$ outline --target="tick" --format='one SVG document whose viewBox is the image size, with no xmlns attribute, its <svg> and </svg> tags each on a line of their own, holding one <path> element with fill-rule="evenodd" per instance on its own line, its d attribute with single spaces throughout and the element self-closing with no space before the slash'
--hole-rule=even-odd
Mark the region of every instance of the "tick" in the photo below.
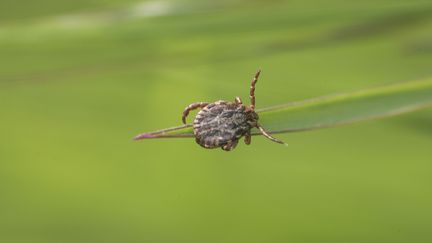
<svg viewBox="0 0 432 243">
<path fill-rule="evenodd" d="M 251 83 L 250 90 L 250 106 L 244 105 L 239 97 L 235 98 L 234 102 L 229 102 L 220 100 L 213 103 L 205 102 L 199 102 L 193 103 L 186 107 L 183 112 L 182 121 L 186 125 L 186 118 L 191 110 L 201 108 L 194 119 L 193 126 L 194 133 L 197 143 L 204 148 L 211 149 L 220 147 L 226 151 L 230 151 L 234 149 L 240 140 L 244 135 L 244 141 L 247 146 L 251 143 L 251 128 L 258 128 L 263 135 L 274 142 L 284 144 L 284 142 L 273 137 L 258 123 L 259 117 L 255 110 L 255 86 L 261 71 L 260 69 L 255 75 Z"/>
</svg>

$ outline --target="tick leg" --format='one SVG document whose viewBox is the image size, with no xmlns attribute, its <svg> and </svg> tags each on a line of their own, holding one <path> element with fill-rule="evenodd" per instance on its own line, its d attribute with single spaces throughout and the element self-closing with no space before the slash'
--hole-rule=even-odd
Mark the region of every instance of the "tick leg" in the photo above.
<svg viewBox="0 0 432 243">
<path fill-rule="evenodd" d="M 266 131 L 264 129 L 261 125 L 257 125 L 257 127 L 265 137 L 266 137 L 272 141 L 278 143 L 287 145 L 287 144 L 280 140 L 273 137 Z"/>
<path fill-rule="evenodd" d="M 246 145 L 250 145 L 251 141 L 251 136 L 250 132 L 246 133 L 245 136 L 244 141 Z"/>
<path fill-rule="evenodd" d="M 242 103 L 241 99 L 239 98 L 241 97 L 237 97 L 235 98 L 235 102 L 237 105 L 241 105 Z"/>
<path fill-rule="evenodd" d="M 206 102 L 196 102 L 191 104 L 184 109 L 182 117 L 182 121 L 185 125 L 186 123 L 186 117 L 188 116 L 189 112 L 193 110 L 199 108 L 203 108 L 205 107 L 210 103 Z"/>
<path fill-rule="evenodd" d="M 226 145 L 222 146 L 222 149 L 226 151 L 230 151 L 234 149 L 237 145 L 238 144 L 238 140 L 235 140 L 228 142 Z"/>
<path fill-rule="evenodd" d="M 255 86 L 258 80 L 258 78 L 260 74 L 261 70 L 258 70 L 254 77 L 254 78 L 251 83 L 250 90 L 250 100 L 251 104 L 250 107 L 253 111 L 255 108 Z"/>
</svg>

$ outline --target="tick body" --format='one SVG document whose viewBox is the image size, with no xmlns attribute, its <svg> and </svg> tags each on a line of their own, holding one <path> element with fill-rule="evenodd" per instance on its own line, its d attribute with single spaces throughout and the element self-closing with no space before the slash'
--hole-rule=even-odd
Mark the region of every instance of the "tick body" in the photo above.
<svg viewBox="0 0 432 243">
<path fill-rule="evenodd" d="M 255 127 L 259 129 L 262 134 L 269 139 L 275 142 L 283 144 L 285 143 L 269 135 L 258 122 L 259 118 L 257 113 L 255 111 L 255 85 L 261 72 L 258 70 L 252 81 L 250 89 L 250 106 L 244 105 L 239 97 L 235 98 L 234 102 L 229 102 L 220 100 L 213 103 L 201 102 L 193 103 L 184 109 L 182 119 L 183 123 L 186 124 L 186 118 L 191 110 L 201 108 L 194 119 L 193 126 L 196 142 L 203 147 L 209 149 L 221 147 L 224 151 L 230 151 L 235 148 L 239 140 L 243 137 L 246 144 L 249 145 L 251 142 L 251 129 Z"/>
</svg>

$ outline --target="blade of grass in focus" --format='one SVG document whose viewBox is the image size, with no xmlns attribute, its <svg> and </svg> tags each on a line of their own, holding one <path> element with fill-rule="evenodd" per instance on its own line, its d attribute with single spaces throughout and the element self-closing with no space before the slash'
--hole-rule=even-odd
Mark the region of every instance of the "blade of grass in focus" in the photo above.
<svg viewBox="0 0 432 243">
<path fill-rule="evenodd" d="M 420 81 L 401 83 L 373 88 L 356 92 L 339 94 L 299 101 L 257 110 L 260 118 L 260 123 L 271 133 L 297 132 L 321 128 L 331 127 L 363 121 L 393 116 L 425 108 L 432 106 L 432 78 L 421 80 Z M 180 126 L 142 134 L 135 137 L 135 140 L 150 138 L 193 137 L 192 125 L 184 125 Z M 253 134 L 260 134 L 256 129 Z"/>
</svg>

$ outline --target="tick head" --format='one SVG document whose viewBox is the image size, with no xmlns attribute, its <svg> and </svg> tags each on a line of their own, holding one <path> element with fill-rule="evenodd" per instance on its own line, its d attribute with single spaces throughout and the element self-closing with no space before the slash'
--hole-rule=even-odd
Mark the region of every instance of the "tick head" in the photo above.
<svg viewBox="0 0 432 243">
<path fill-rule="evenodd" d="M 248 124 L 252 127 L 256 127 L 258 122 L 259 118 L 258 114 L 253 110 L 251 109 L 247 109 L 246 111 L 248 119 L 247 119 Z"/>
</svg>

